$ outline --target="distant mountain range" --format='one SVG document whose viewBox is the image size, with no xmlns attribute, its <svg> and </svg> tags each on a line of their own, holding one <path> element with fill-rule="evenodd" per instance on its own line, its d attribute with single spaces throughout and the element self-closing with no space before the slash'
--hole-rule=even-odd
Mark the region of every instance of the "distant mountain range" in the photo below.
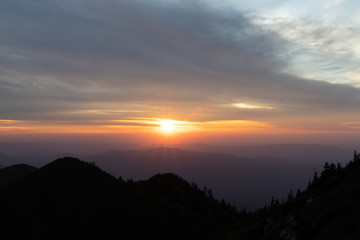
<svg viewBox="0 0 360 240">
<path fill-rule="evenodd" d="M 90 155 L 117 150 L 125 151 L 130 150 L 143 150 L 161 147 L 172 148 L 178 148 L 186 150 L 201 152 L 230 154 L 239 157 L 256 159 L 269 158 L 292 163 L 303 164 L 323 164 L 325 159 L 331 162 L 343 161 L 347 161 L 351 159 L 348 153 L 355 149 L 345 149 L 331 146 L 315 144 L 282 144 L 260 145 L 211 145 L 199 143 L 186 143 L 174 145 L 154 146 L 135 146 L 115 143 L 92 143 L 52 142 L 32 142 L 0 143 L 0 165 L 2 165 L 2 157 L 1 153 L 13 158 L 13 164 L 27 162 L 35 162 L 39 167 L 49 162 L 56 157 L 67 154 L 77 156 L 83 158 Z M 32 156 L 41 157 L 38 159 L 25 159 Z M 3 165 L 8 167 L 8 164 Z"/>
<path fill-rule="evenodd" d="M 349 150 L 331 146 L 316 144 L 280 144 L 258 145 L 244 145 L 232 146 L 210 145 L 198 143 L 194 143 L 190 144 L 183 144 L 182 148 L 190 150 L 212 153 L 221 153 L 230 154 L 241 157 L 261 159 L 262 158 L 269 158 L 297 164 L 312 164 L 316 165 L 318 164 L 322 165 L 325 159 L 330 162 L 347 161 L 351 159 L 351 155 Z"/>
<path fill-rule="evenodd" d="M 56 147 L 46 143 L 43 152 L 38 148 L 38 144 L 18 144 L 0 144 L 0 152 L 4 150 L 6 154 L 0 154 L 0 166 L 7 166 L 18 163 L 26 163 L 38 167 L 42 166 L 57 158 L 67 156 L 74 156 L 96 164 L 106 171 L 115 176 L 121 176 L 125 179 L 145 180 L 157 173 L 166 172 L 172 172 L 178 174 L 191 182 L 197 182 L 201 188 L 205 186 L 212 189 L 215 197 L 219 199 L 224 199 L 240 208 L 244 207 L 248 209 L 254 210 L 265 205 L 272 197 L 283 198 L 290 189 L 296 190 L 305 187 L 315 169 L 320 169 L 325 161 L 335 162 L 340 161 L 347 162 L 351 157 L 348 151 L 329 146 L 296 144 L 253 146 L 216 146 L 201 144 L 181 144 L 182 147 L 190 150 L 175 148 L 155 148 L 143 150 L 115 150 L 92 154 L 96 149 L 96 145 L 88 145 L 89 154 L 81 153 L 66 153 L 68 147 L 60 145 L 57 153 Z M 81 144 L 81 152 L 86 151 L 86 146 Z M 72 150 L 77 149 L 73 145 Z M 21 147 L 25 148 L 24 152 Z"/>
<path fill-rule="evenodd" d="M 121 176 L 127 179 L 131 178 L 135 180 L 146 179 L 157 173 L 170 172 L 178 174 L 191 182 L 195 182 L 202 186 L 213 189 L 215 197 L 219 199 L 223 198 L 239 207 L 245 207 L 248 209 L 256 209 L 264 205 L 270 200 L 272 196 L 279 197 L 285 196 L 291 188 L 295 189 L 305 187 L 313 172 L 316 167 L 315 165 L 299 165 L 271 159 L 260 159 L 242 158 L 226 154 L 207 153 L 184 150 L 175 148 L 155 148 L 147 150 L 121 151 L 113 151 L 95 155 L 85 158 L 88 162 L 94 162 L 101 168 L 115 176 Z"/>
<path fill-rule="evenodd" d="M 354 158 L 345 165 L 325 163 L 323 171 L 314 173 L 305 190 L 291 191 L 284 200 L 274 198 L 264 207 L 254 212 L 240 211 L 226 202 L 214 199 L 211 189 L 201 189 L 194 183 L 190 183 L 177 175 L 170 173 L 157 174 L 145 181 L 137 181 L 118 179 L 103 171 L 92 163 L 84 162 L 74 158 L 61 158 L 39 169 L 24 165 L 11 166 L 0 170 L 0 195 L 0 218 L 1 234 L 4 239 L 67 239 L 71 238 L 92 239 L 230 239 L 257 240 L 294 239 L 301 240 L 310 239 L 315 240 L 356 239 L 360 237 L 359 219 L 360 215 L 360 155 L 354 152 Z M 166 151 L 170 150 L 165 148 L 156 151 Z M 155 150 L 147 150 L 148 155 Z M 175 152 L 182 150 L 170 149 Z M 197 157 L 201 158 L 201 152 Z"/>
</svg>

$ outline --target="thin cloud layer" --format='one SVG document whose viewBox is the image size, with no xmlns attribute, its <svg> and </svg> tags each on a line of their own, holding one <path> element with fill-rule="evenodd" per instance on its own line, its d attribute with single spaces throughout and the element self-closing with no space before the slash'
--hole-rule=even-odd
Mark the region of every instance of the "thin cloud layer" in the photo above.
<svg viewBox="0 0 360 240">
<path fill-rule="evenodd" d="M 254 120 L 275 123 L 282 118 L 290 116 L 321 120 L 322 114 L 329 113 L 359 116 L 354 112 L 360 104 L 360 90 L 350 84 L 333 84 L 324 79 L 312 80 L 297 76 L 290 71 L 295 63 L 291 61 L 293 51 L 301 51 L 295 41 L 306 41 L 304 32 L 298 31 L 292 40 L 277 30 L 255 22 L 246 14 L 237 10 L 218 10 L 204 1 L 124 1 L 110 0 L 98 1 L 22 0 L 16 1 L 4 0 L 0 12 L 0 100 L 0 119 L 76 122 L 121 119 L 130 119 L 136 117 L 153 117 L 170 112 L 185 120 L 198 121 L 231 120 Z M 253 106 L 271 106 L 271 108 L 236 108 L 237 103 Z M 319 37 L 319 49 L 324 45 Z M 328 47 L 338 47 L 333 43 L 328 43 Z M 310 47 L 305 50 L 317 54 Z M 100 114 L 93 112 L 100 109 L 104 111 Z M 355 74 L 356 70 L 354 63 L 351 68 Z M 336 119 L 340 122 L 356 121 Z M 326 33 L 316 32 L 322 36 Z"/>
<path fill-rule="evenodd" d="M 290 41 L 293 45 L 288 53 L 289 59 L 292 64 L 291 70 L 307 78 L 314 79 L 319 79 L 330 82 L 337 83 L 345 83 L 358 86 L 359 82 L 354 75 L 359 70 L 360 56 L 359 58 L 360 49 L 358 45 L 360 29 L 357 24 L 351 21 L 341 21 L 341 19 L 330 20 L 326 22 L 315 17 L 311 18 L 301 19 L 277 19 L 255 18 L 253 21 L 259 24 L 264 25 L 271 29 Z"/>
</svg>

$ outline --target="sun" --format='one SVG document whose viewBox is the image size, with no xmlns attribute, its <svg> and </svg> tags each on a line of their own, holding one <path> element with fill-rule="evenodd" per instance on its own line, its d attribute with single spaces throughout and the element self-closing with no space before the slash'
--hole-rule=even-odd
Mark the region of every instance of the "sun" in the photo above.
<svg viewBox="0 0 360 240">
<path fill-rule="evenodd" d="M 157 130 L 166 135 L 176 133 L 180 131 L 180 133 L 183 129 L 184 122 L 180 121 L 173 120 L 169 119 L 157 119 L 159 120 L 154 123 L 157 125 L 158 125 Z"/>
<path fill-rule="evenodd" d="M 189 127 L 189 122 L 185 121 L 181 121 L 169 119 L 161 119 L 157 118 L 156 121 L 152 122 L 155 125 L 154 129 L 157 133 L 161 133 L 163 135 L 168 136 L 172 136 L 176 135 L 180 133 L 188 132 L 190 128 Z"/>
<path fill-rule="evenodd" d="M 161 130 L 165 132 L 171 132 L 173 131 L 175 127 L 173 122 L 170 120 L 163 120 L 159 122 Z"/>
</svg>

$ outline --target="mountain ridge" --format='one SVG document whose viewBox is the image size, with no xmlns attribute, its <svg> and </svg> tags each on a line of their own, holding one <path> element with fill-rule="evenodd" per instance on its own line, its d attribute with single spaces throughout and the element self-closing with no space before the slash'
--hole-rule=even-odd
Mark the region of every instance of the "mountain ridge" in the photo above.
<svg viewBox="0 0 360 240">
<path fill-rule="evenodd" d="M 46 165 L 34 173 L 24 181 L 18 183 L 12 187 L 0 189 L 3 197 L 0 201 L 1 211 L 1 223 L 4 228 L 3 234 L 9 236 L 33 238 L 46 238 L 52 235 L 56 239 L 65 239 L 70 236 L 83 237 L 94 239 L 121 237 L 132 240 L 137 235 L 136 239 L 147 239 L 149 234 L 164 239 L 174 235 L 186 239 L 193 234 L 200 239 L 216 239 L 220 237 L 226 239 L 227 233 L 218 229 L 226 228 L 232 228 L 224 224 L 239 216 L 227 205 L 221 204 L 203 191 L 179 177 L 172 174 L 158 174 L 146 181 L 135 182 L 130 180 L 126 182 L 121 179 L 117 179 L 90 163 L 84 162 L 74 158 L 63 158 Z M 140 231 L 134 230 L 136 226 L 144 230 Z M 215 223 L 219 220 L 224 220 L 220 225 Z M 218 228 L 210 227 L 214 225 L 218 225 Z M 20 225 L 21 231 L 17 230 Z"/>
<path fill-rule="evenodd" d="M 159 173 L 146 180 L 136 181 L 113 177 L 92 163 L 81 161 L 75 158 L 64 158 L 51 162 L 15 184 L 5 188 L 0 188 L 1 197 L 0 202 L 0 224 L 4 227 L 2 232 L 4 236 L 20 238 L 25 236 L 29 239 L 40 239 L 52 237 L 54 239 L 66 239 L 70 236 L 83 237 L 90 239 L 147 239 L 151 238 L 164 239 L 233 239 L 256 240 L 295 239 L 300 240 L 311 239 L 315 240 L 356 239 L 360 236 L 360 230 L 358 220 L 360 213 L 358 207 L 360 203 L 360 155 L 355 152 L 354 159 L 343 166 L 339 163 L 325 163 L 323 172 L 315 172 L 306 189 L 295 192 L 290 191 L 286 200 L 273 199 L 268 205 L 254 212 L 238 211 L 234 206 L 215 199 L 211 190 L 206 188 L 202 190 L 194 183 L 190 183 L 174 173 Z"/>
</svg>

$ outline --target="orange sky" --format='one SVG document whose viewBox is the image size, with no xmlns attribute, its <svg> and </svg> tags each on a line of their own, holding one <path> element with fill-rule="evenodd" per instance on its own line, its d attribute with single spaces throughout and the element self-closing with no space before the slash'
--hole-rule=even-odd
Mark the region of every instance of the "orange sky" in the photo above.
<svg viewBox="0 0 360 240">
<path fill-rule="evenodd" d="M 294 143 L 319 143 L 323 144 L 330 143 L 338 144 L 345 143 L 351 143 L 359 134 L 359 129 L 357 123 L 348 123 L 344 124 L 344 129 L 340 130 L 336 129 L 330 130 L 325 126 L 324 130 L 314 129 L 308 129 L 282 128 L 263 122 L 230 120 L 232 121 L 219 121 L 199 122 L 181 121 L 156 118 L 152 119 L 117 120 L 110 120 L 105 122 L 108 124 L 88 125 L 73 125 L 66 123 L 61 125 L 56 122 L 52 124 L 48 122 L 0 120 L 0 132 L 3 136 L 0 140 L 6 141 L 6 136 L 32 136 L 32 134 L 60 134 L 64 135 L 69 134 L 90 135 L 94 138 L 98 133 L 100 137 L 104 134 L 111 134 L 113 139 L 122 138 L 122 140 L 131 139 L 131 141 L 147 145 L 181 145 L 182 143 L 197 142 L 225 144 L 249 144 Z M 172 126 L 170 128 L 162 126 L 163 122 Z M 329 142 L 329 135 L 334 140 Z"/>
</svg>

